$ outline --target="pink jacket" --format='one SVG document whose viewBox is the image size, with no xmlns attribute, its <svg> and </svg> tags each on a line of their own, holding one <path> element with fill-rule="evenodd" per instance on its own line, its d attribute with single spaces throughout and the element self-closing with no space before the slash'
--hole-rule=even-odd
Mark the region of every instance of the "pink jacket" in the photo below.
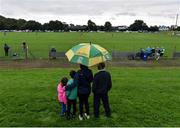
<svg viewBox="0 0 180 128">
<path fill-rule="evenodd" d="M 65 86 L 63 87 L 61 83 L 59 83 L 57 89 L 58 94 L 58 98 L 59 102 L 61 102 L 65 104 L 67 104 L 67 100 L 66 95 Z"/>
</svg>

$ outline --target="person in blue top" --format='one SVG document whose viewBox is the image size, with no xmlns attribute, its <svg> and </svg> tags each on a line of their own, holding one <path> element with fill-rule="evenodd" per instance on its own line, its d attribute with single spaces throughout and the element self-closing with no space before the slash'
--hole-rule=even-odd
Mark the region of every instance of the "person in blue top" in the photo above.
<svg viewBox="0 0 180 128">
<path fill-rule="evenodd" d="M 145 52 L 145 50 L 141 48 L 140 53 L 140 58 L 143 60 Z"/>
<path fill-rule="evenodd" d="M 148 58 L 151 54 L 151 50 L 153 49 L 148 46 L 146 50 L 146 51 Z"/>
<path fill-rule="evenodd" d="M 71 78 L 69 81 L 68 81 L 66 89 L 67 104 L 67 119 L 69 120 L 71 117 L 70 118 L 71 114 L 71 106 L 73 106 L 73 111 L 72 116 L 74 118 L 76 114 L 76 106 L 77 92 L 77 86 L 72 85 L 74 84 L 74 79 L 76 72 L 77 71 L 72 70 L 72 72 L 71 70 L 69 74 Z"/>
</svg>

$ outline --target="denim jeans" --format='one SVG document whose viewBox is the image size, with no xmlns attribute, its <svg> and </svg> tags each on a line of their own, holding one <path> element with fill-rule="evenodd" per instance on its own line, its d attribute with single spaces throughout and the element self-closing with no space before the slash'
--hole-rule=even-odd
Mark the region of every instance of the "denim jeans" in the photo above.
<svg viewBox="0 0 180 128">
<path fill-rule="evenodd" d="M 62 107 L 61 108 L 61 115 L 64 115 L 66 111 L 66 104 L 62 103 L 60 103 Z"/>
</svg>

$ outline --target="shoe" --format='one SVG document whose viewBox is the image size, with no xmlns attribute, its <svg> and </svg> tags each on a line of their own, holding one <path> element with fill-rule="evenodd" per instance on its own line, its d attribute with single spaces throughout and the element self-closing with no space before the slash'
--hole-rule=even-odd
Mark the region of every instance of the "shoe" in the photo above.
<svg viewBox="0 0 180 128">
<path fill-rule="evenodd" d="M 112 116 L 110 115 L 106 115 L 107 118 L 112 118 Z"/>
<path fill-rule="evenodd" d="M 86 119 L 90 119 L 90 118 L 89 114 L 88 116 L 86 112 L 84 115 Z"/>
<path fill-rule="evenodd" d="M 95 115 L 94 118 L 99 118 L 99 115 Z"/>
<path fill-rule="evenodd" d="M 79 116 L 79 120 L 82 121 L 83 119 L 83 118 L 80 114 Z"/>
</svg>

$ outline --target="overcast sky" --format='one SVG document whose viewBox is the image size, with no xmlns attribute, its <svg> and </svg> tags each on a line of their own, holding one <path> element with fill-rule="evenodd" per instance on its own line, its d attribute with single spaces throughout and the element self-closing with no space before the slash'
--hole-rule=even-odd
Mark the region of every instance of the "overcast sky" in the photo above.
<svg viewBox="0 0 180 128">
<path fill-rule="evenodd" d="M 51 20 L 58 20 L 63 21 L 68 23 L 79 24 L 87 24 L 88 19 L 90 19 L 99 25 L 104 25 L 105 21 L 110 21 L 114 25 L 128 25 L 132 23 L 137 19 L 141 19 L 145 21 L 149 25 L 175 25 L 175 18 L 177 13 L 180 13 L 180 0 L 0 0 L 0 14 L 6 17 L 17 18 L 23 18 L 27 20 L 35 20 L 43 23 L 47 22 Z M 180 26 L 180 19 L 178 23 Z"/>
</svg>

